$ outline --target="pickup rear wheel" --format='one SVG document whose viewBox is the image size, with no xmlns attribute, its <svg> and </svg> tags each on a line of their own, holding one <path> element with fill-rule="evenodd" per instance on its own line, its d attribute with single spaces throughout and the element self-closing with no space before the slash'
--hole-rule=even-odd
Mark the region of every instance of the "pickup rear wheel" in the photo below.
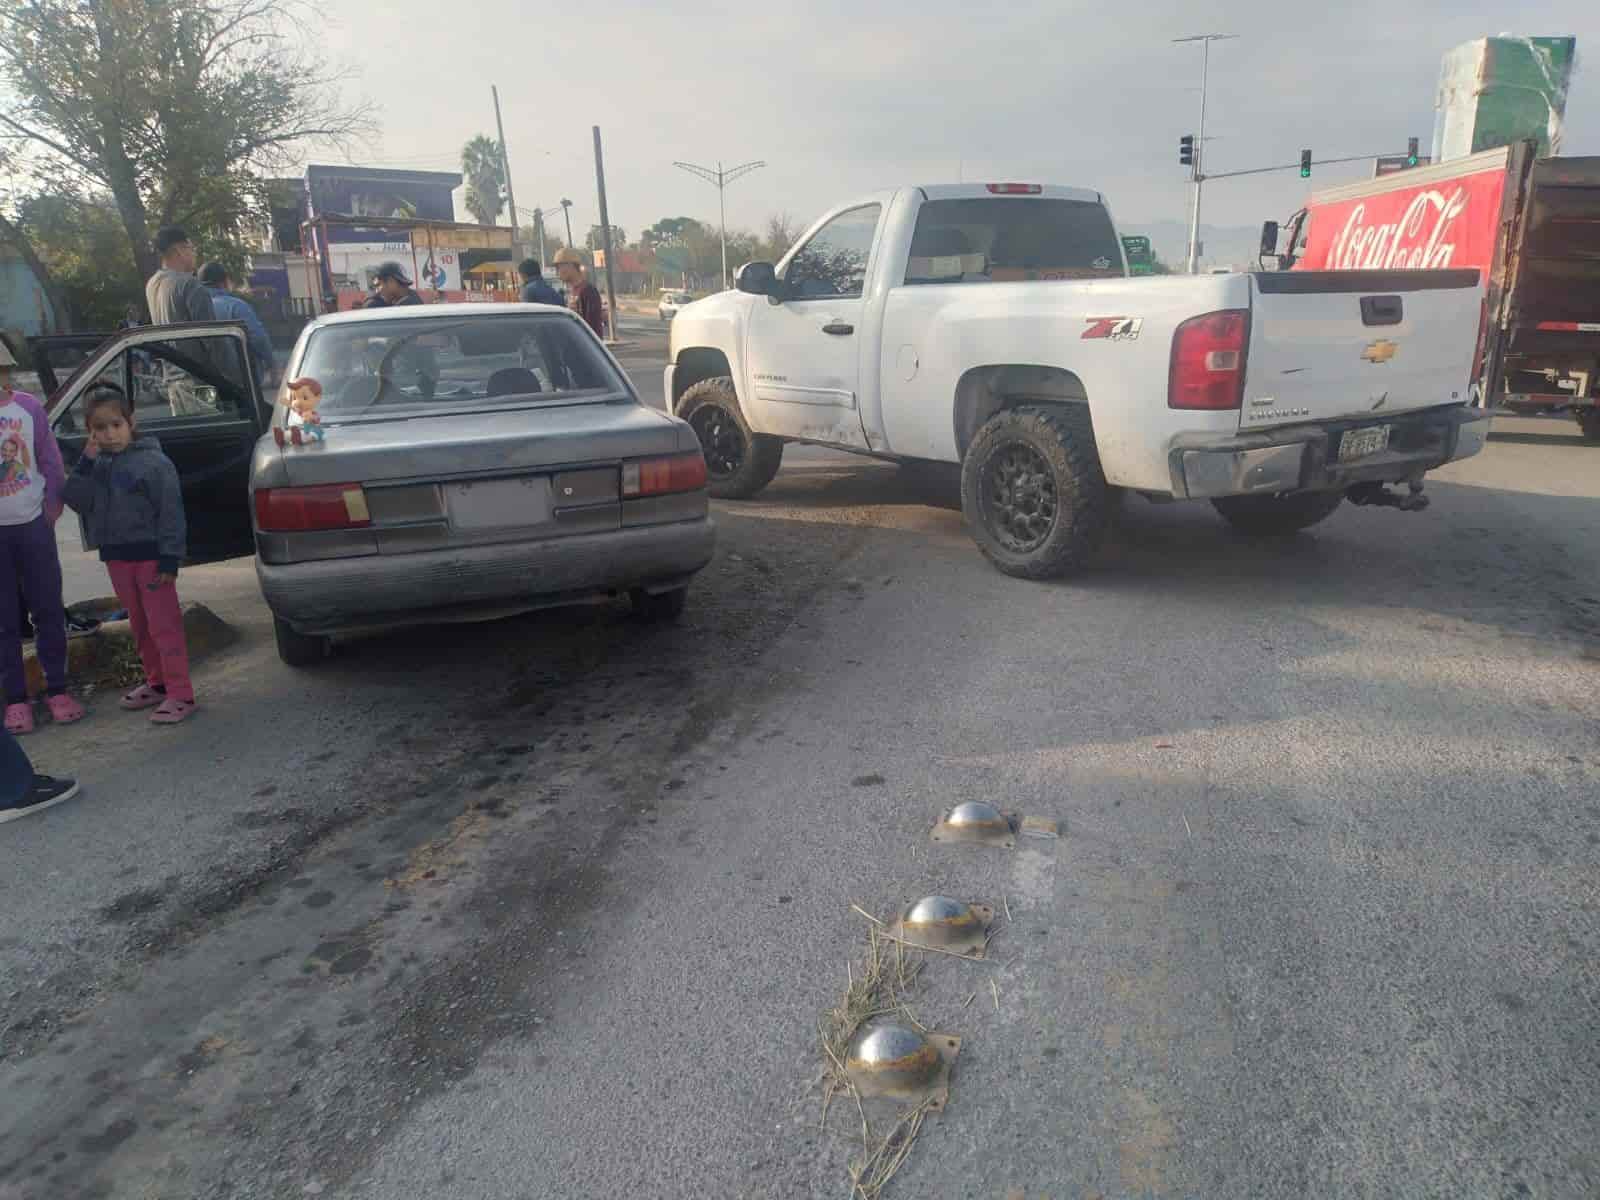
<svg viewBox="0 0 1600 1200">
<path fill-rule="evenodd" d="M 1332 515 L 1345 498 L 1341 491 L 1219 497 L 1212 501 L 1214 507 L 1236 530 L 1247 535 L 1263 537 L 1285 537 L 1316 524 Z"/>
<path fill-rule="evenodd" d="M 700 442 L 707 465 L 709 494 L 715 498 L 738 499 L 753 497 L 769 484 L 780 468 L 783 450 L 781 438 L 752 433 L 742 414 L 732 380 L 726 376 L 700 381 L 685 392 L 678 405 L 678 414 L 689 422 Z"/>
<path fill-rule="evenodd" d="M 1098 457 L 1088 408 L 1082 405 L 1045 405 L 1002 410 L 979 429 L 964 459 L 961 476 L 962 505 L 966 521 L 981 551 L 1003 574 L 1040 580 L 1061 575 L 1084 564 L 1102 541 L 1109 518 L 1108 490 Z"/>
<path fill-rule="evenodd" d="M 1600 442 L 1600 408 L 1587 407 L 1574 409 L 1574 414 L 1586 441 Z"/>
</svg>

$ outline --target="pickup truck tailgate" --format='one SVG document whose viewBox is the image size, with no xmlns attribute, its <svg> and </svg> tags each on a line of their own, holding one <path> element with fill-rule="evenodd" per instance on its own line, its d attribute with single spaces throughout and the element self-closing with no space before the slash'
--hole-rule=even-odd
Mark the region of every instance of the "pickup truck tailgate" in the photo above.
<svg viewBox="0 0 1600 1200">
<path fill-rule="evenodd" d="M 1240 428 L 1251 429 L 1403 412 L 1466 402 L 1482 308 L 1477 270 L 1350 270 L 1252 273 L 1251 327 Z"/>
</svg>

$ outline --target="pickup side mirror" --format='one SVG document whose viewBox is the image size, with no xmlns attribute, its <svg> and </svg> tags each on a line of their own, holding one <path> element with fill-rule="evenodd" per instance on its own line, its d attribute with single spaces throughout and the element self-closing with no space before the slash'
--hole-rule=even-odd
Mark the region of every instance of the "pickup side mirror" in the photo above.
<svg viewBox="0 0 1600 1200">
<path fill-rule="evenodd" d="M 1276 256 L 1279 237 L 1279 226 L 1278 222 L 1270 220 L 1263 223 L 1260 242 L 1260 256 Z"/>
<path fill-rule="evenodd" d="M 747 263 L 740 267 L 735 274 L 735 285 L 737 290 L 743 293 L 756 295 L 771 296 L 778 290 L 774 264 L 756 261 Z"/>
</svg>

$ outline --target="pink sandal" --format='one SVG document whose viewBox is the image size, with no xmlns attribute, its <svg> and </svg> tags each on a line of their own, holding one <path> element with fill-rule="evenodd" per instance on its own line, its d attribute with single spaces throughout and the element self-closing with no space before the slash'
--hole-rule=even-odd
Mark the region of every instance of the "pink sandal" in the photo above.
<svg viewBox="0 0 1600 1200">
<path fill-rule="evenodd" d="M 151 715 L 150 719 L 152 723 L 166 725 L 177 724 L 188 718 L 196 710 L 196 703 L 191 700 L 183 700 L 167 697 Z"/>
<path fill-rule="evenodd" d="M 121 708 L 128 711 L 137 711 L 160 705 L 166 698 L 166 694 L 146 682 L 122 696 L 120 703 Z"/>
<path fill-rule="evenodd" d="M 34 732 L 35 726 L 32 702 L 18 702 L 6 705 L 4 720 L 4 728 L 10 735 L 21 736 Z"/>
<path fill-rule="evenodd" d="M 71 696 L 65 693 L 47 695 L 46 704 L 54 722 L 58 724 L 71 724 L 83 719 L 86 713 L 82 705 Z"/>
</svg>

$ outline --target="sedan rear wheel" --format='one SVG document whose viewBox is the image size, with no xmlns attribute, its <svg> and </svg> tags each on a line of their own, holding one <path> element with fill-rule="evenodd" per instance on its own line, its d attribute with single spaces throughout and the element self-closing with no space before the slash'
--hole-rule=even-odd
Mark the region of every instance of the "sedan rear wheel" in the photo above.
<svg viewBox="0 0 1600 1200">
<path fill-rule="evenodd" d="M 688 591 L 687 587 L 680 587 L 669 591 L 653 593 L 638 588 L 629 594 L 634 615 L 643 621 L 662 622 L 676 620 L 685 610 Z"/>
<path fill-rule="evenodd" d="M 330 656 L 332 640 L 324 636 L 306 635 L 295 631 L 289 623 L 275 616 L 273 620 L 276 645 L 281 660 L 289 666 L 298 668 L 314 666 Z"/>
</svg>

